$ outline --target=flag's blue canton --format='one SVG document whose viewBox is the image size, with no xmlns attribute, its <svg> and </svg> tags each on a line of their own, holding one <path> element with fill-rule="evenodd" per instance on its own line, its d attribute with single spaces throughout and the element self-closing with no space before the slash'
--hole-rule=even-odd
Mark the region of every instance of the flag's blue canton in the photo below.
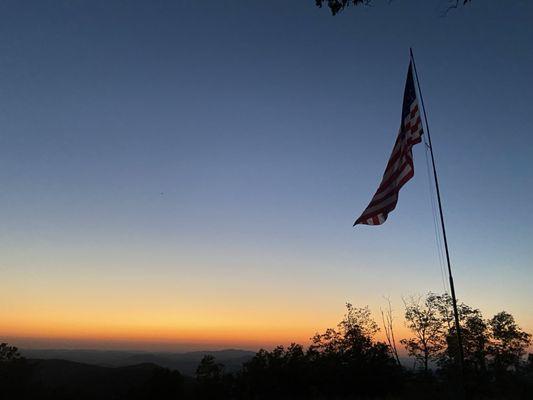
<svg viewBox="0 0 533 400">
<path fill-rule="evenodd" d="M 416 101 L 416 94 L 413 76 L 412 71 L 412 67 L 411 62 L 408 69 L 408 73 L 405 86 L 404 93 L 402 112 L 402 124 L 407 116 L 411 111 L 411 106 L 414 101 Z"/>
</svg>

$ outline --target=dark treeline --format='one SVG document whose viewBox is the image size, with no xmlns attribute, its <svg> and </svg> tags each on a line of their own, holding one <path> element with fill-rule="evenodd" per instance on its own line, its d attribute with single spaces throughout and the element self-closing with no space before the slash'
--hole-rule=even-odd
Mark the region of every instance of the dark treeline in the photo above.
<svg viewBox="0 0 533 400">
<path fill-rule="evenodd" d="M 375 338 L 379 328 L 367 308 L 356 308 L 348 303 L 344 318 L 338 325 L 314 336 L 307 348 L 299 344 L 277 347 L 271 351 L 261 350 L 237 372 L 227 373 L 222 365 L 212 356 L 205 356 L 200 363 L 194 377 L 186 377 L 177 372 L 150 364 L 121 368 L 106 368 L 73 363 L 63 367 L 60 360 L 25 360 L 19 356 L 16 348 L 4 344 L 0 345 L 0 398 L 5 399 L 232 399 L 388 399 L 417 398 L 452 399 L 462 397 L 472 399 L 530 399 L 533 392 L 533 355 L 526 352 L 531 342 L 531 335 L 521 330 L 510 313 L 500 312 L 491 318 L 485 319 L 479 310 L 464 304 L 459 304 L 465 355 L 465 375 L 460 373 L 456 335 L 450 299 L 448 295 L 430 294 L 423 298 L 412 298 L 405 301 L 405 322 L 412 334 L 410 338 L 400 340 L 400 344 L 411 356 L 403 360 L 398 358 L 390 308 L 382 314 L 387 341 L 383 343 Z M 51 367 L 43 361 L 56 361 L 51 374 L 44 369 Z M 72 373 L 73 368 L 79 368 L 79 373 Z"/>
</svg>

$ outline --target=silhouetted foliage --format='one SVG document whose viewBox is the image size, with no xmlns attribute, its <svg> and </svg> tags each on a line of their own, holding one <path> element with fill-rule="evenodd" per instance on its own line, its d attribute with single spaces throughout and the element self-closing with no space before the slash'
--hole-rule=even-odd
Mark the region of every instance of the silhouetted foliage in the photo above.
<svg viewBox="0 0 533 400">
<path fill-rule="evenodd" d="M 324 3 L 331 11 L 332 15 L 335 15 L 346 7 L 350 5 L 355 5 L 353 6 L 362 5 L 369 5 L 373 0 L 315 0 L 317 6 L 321 8 Z"/>
<path fill-rule="evenodd" d="M 216 361 L 215 357 L 211 355 L 205 355 L 200 362 L 196 371 L 196 379 L 198 383 L 197 397 L 201 399 L 221 399 L 226 398 L 228 393 L 226 393 L 227 387 L 225 384 L 224 366 Z"/>
<path fill-rule="evenodd" d="M 444 347 L 443 338 L 443 321 L 438 303 L 439 300 L 437 296 L 431 294 L 422 302 L 420 298 L 412 298 L 405 303 L 405 316 L 407 327 L 413 332 L 414 337 L 400 340 L 408 352 L 409 356 L 413 357 L 427 374 L 430 361 L 437 360 Z"/>
<path fill-rule="evenodd" d="M 317 333 L 312 339 L 312 343 L 306 352 L 301 345 L 293 344 L 286 349 L 280 346 L 271 351 L 262 350 L 249 362 L 243 368 L 242 378 L 246 388 L 246 393 L 249 398 L 312 398 L 337 397 L 341 398 L 389 394 L 398 390 L 401 371 L 391 354 L 387 345 L 373 339 L 379 328 L 371 317 L 368 308 L 354 308 L 351 304 L 347 304 L 347 311 L 343 319 L 336 328 L 331 328 L 322 333 Z"/>
<path fill-rule="evenodd" d="M 470 392 L 487 396 L 505 393 L 510 398 L 521 398 L 512 395 L 531 389 L 533 382 L 525 372 L 528 369 L 523 357 L 531 341 L 531 335 L 522 331 L 510 314 L 502 311 L 489 320 L 484 319 L 481 311 L 459 302 L 458 310 L 462 336 L 466 373 L 466 387 Z M 439 295 L 430 292 L 424 299 L 410 299 L 406 304 L 406 323 L 413 333 L 414 337 L 401 340 L 409 354 L 417 359 L 427 374 L 431 360 L 436 362 L 437 370 L 442 380 L 456 382 L 458 370 L 458 344 L 451 297 L 447 294 Z"/>
<path fill-rule="evenodd" d="M 22 358 L 21 357 L 18 351 L 17 347 L 11 346 L 10 346 L 6 343 L 0 343 L 0 362 L 9 362 L 18 359 Z"/>
<path fill-rule="evenodd" d="M 352 6 L 357 6 L 364 5 L 369 6 L 374 2 L 371 0 L 315 0 L 316 6 L 321 7 L 325 4 L 330 10 L 333 16 L 335 15 L 347 7 Z M 453 8 L 457 8 L 461 4 L 465 5 L 472 0 L 450 0 L 448 7 L 449 9 Z"/>
<path fill-rule="evenodd" d="M 501 372 L 511 369 L 518 370 L 523 356 L 527 348 L 531 342 L 531 335 L 521 330 L 516 323 L 513 316 L 506 312 L 502 311 L 494 316 L 488 323 L 490 327 L 490 341 L 488 345 L 488 352 L 491 357 L 490 363 L 496 371 Z"/>
<path fill-rule="evenodd" d="M 207 384 L 212 384 L 220 382 L 222 378 L 224 368 L 222 364 L 217 363 L 214 356 L 210 355 L 205 355 L 202 359 L 199 364 L 196 371 L 196 377 L 199 382 Z"/>
</svg>

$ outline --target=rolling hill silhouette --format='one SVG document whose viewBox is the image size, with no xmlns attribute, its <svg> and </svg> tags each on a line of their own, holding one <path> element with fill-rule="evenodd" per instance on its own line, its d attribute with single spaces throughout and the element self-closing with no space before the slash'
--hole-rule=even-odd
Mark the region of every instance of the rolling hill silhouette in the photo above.
<svg viewBox="0 0 533 400">
<path fill-rule="evenodd" d="M 24 349 L 20 351 L 23 356 L 29 359 L 39 359 L 46 360 L 53 359 L 70 361 L 80 363 L 106 367 L 123 367 L 149 363 L 174 370 L 178 370 L 182 374 L 190 376 L 194 375 L 197 367 L 202 358 L 206 355 L 213 355 L 218 360 L 225 365 L 226 371 L 231 372 L 236 371 L 241 368 L 242 364 L 250 360 L 255 354 L 255 352 L 236 349 L 230 349 L 214 351 L 197 351 L 180 353 L 168 352 L 115 351 L 93 350 L 78 350 L 56 349 L 51 350 L 43 349 Z"/>
</svg>

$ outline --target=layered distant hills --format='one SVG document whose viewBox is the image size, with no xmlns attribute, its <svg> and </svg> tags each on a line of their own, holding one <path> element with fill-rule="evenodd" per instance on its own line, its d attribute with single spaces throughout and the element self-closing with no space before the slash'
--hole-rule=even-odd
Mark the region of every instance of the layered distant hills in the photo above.
<svg viewBox="0 0 533 400">
<path fill-rule="evenodd" d="M 56 349 L 52 350 L 44 349 L 22 349 L 20 354 L 28 359 L 49 360 L 64 360 L 73 362 L 93 365 L 103 367 L 125 367 L 143 364 L 151 364 L 175 370 L 177 370 L 184 375 L 193 376 L 200 361 L 207 354 L 212 355 L 216 358 L 217 362 L 224 364 L 226 372 L 232 372 L 238 370 L 243 363 L 251 359 L 256 352 L 244 350 L 231 349 L 216 351 L 199 351 L 179 353 L 167 352 L 116 351 L 92 350 L 70 350 Z"/>
</svg>

